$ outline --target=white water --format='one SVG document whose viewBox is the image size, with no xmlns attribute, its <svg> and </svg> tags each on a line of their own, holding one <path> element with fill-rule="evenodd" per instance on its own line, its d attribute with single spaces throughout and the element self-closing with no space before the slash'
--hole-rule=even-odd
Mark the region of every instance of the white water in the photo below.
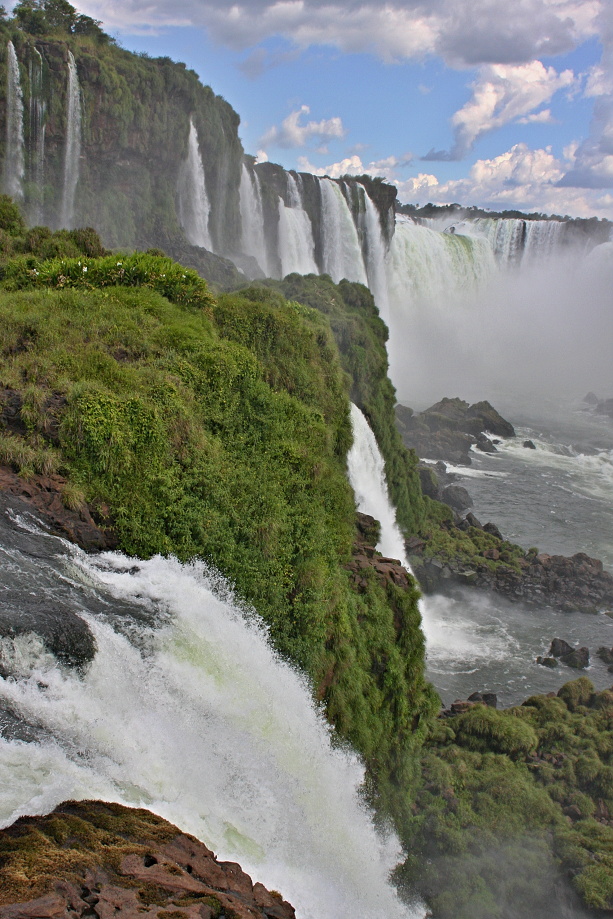
<svg viewBox="0 0 613 919">
<path fill-rule="evenodd" d="M 259 178 L 255 171 L 250 169 L 243 163 L 242 167 L 239 194 L 241 218 L 241 245 L 244 253 L 255 258 L 265 276 L 271 276 L 267 252 L 261 190 Z"/>
<path fill-rule="evenodd" d="M 282 278 L 293 271 L 301 274 L 318 273 L 318 269 L 314 255 L 315 248 L 311 221 L 307 213 L 302 206 L 301 197 L 296 180 L 291 173 L 287 173 L 288 192 L 289 206 L 286 206 L 282 198 L 279 198 L 279 253 L 282 269 Z"/>
<path fill-rule="evenodd" d="M 395 838 L 378 836 L 358 793 L 364 771 L 353 753 L 331 747 L 329 727 L 314 706 L 306 682 L 275 655 L 257 618 L 237 607 L 221 579 L 201 564 L 181 565 L 171 558 L 137 562 L 115 552 L 93 557 L 71 548 L 72 566 L 51 591 L 71 589 L 97 641 L 97 654 L 83 677 L 61 667 L 33 636 L 3 642 L 0 657 L 13 676 L 0 682 L 0 702 L 36 728 L 39 738 L 35 744 L 0 738 L 0 822 L 8 826 L 18 815 L 48 812 L 63 799 L 96 797 L 149 808 L 206 842 L 222 859 L 238 860 L 251 876 L 278 890 L 295 905 L 299 919 L 408 919 L 415 915 L 402 906 L 386 878 L 400 853 Z M 15 577 L 18 560 L 16 551 L 0 552 Z M 90 601 L 97 614 L 88 613 L 87 596 L 104 598 L 107 614 Z M 27 591 L 37 590 L 36 575 L 29 569 Z"/>
<path fill-rule="evenodd" d="M 23 95 L 20 80 L 19 66 L 13 42 L 9 41 L 7 45 L 7 102 L 6 125 L 6 146 L 3 181 L 5 193 L 17 200 L 23 199 L 23 181 L 25 173 L 25 160 L 23 114 Z"/>
<path fill-rule="evenodd" d="M 389 313 L 388 291 L 386 274 L 385 261 L 387 252 L 382 230 L 379 212 L 364 188 L 360 188 L 360 197 L 364 205 L 364 240 L 366 251 L 365 256 L 368 284 L 383 319 L 387 322 Z"/>
<path fill-rule="evenodd" d="M 197 130 L 191 118 L 190 127 L 187 158 L 182 165 L 179 178 L 178 201 L 179 219 L 189 242 L 193 245 L 213 250 L 209 228 L 210 204 L 206 186 L 205 172 L 200 150 Z"/>
<path fill-rule="evenodd" d="M 69 50 L 68 55 L 67 116 L 67 123 L 64 158 L 64 177 L 60 224 L 62 228 L 72 228 L 74 223 L 74 215 L 76 191 L 79 179 L 82 131 L 81 93 L 76 64 L 73 54 Z"/>
<path fill-rule="evenodd" d="M 351 419 L 353 434 L 353 443 L 347 457 L 349 479 L 353 489 L 358 510 L 375 518 L 380 524 L 380 539 L 376 548 L 386 557 L 397 559 L 410 571 L 406 556 L 403 537 L 396 521 L 395 511 L 389 497 L 385 475 L 384 462 L 374 435 L 362 411 L 352 403 L 351 408 Z"/>
<path fill-rule="evenodd" d="M 357 232 L 351 212 L 341 189 L 338 184 L 324 177 L 320 183 L 322 199 L 323 263 L 323 272 L 329 274 L 336 283 L 345 278 L 351 281 L 357 281 L 367 285 L 368 281 Z"/>
</svg>

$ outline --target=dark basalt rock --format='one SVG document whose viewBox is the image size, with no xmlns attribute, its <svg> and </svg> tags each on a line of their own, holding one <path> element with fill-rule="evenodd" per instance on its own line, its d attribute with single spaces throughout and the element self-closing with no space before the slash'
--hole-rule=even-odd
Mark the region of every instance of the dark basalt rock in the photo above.
<svg viewBox="0 0 613 919">
<path fill-rule="evenodd" d="M 552 669 L 558 667 L 558 661 L 553 657 L 544 657 L 540 656 L 536 658 L 536 663 L 538 664 Z"/>
<path fill-rule="evenodd" d="M 442 490 L 441 499 L 444 503 L 461 512 L 472 505 L 472 500 L 469 493 L 463 486 L 455 485 L 448 485 Z"/>
<path fill-rule="evenodd" d="M 483 452 L 496 453 L 496 446 L 484 432 L 497 437 L 510 437 L 515 435 L 514 428 L 486 401 L 471 405 L 458 398 L 445 398 L 418 415 L 411 409 L 400 405 L 396 406 L 397 425 L 406 446 L 415 449 L 418 455 L 430 459 L 438 459 L 464 465 L 471 465 L 470 451 L 474 444 Z"/>
<path fill-rule="evenodd" d="M 473 702 L 481 702 L 487 706 L 493 708 L 497 708 L 498 703 L 497 694 L 492 692 L 474 692 L 468 697 L 468 701 Z"/>
<path fill-rule="evenodd" d="M 573 650 L 569 653 L 560 656 L 559 661 L 568 666 L 577 669 L 584 669 L 588 667 L 590 662 L 589 648 L 583 647 L 577 649 Z"/>
<path fill-rule="evenodd" d="M 597 405 L 599 401 L 598 396 L 591 391 L 586 394 L 586 395 L 582 401 L 590 405 Z"/>
<path fill-rule="evenodd" d="M 23 593 L 8 589 L 0 592 L 0 638 L 12 638 L 31 633 L 37 635 L 43 642 L 46 648 L 63 663 L 71 667 L 83 668 L 92 660 L 96 652 L 96 643 L 87 623 L 82 619 L 67 605 L 50 597 L 24 597 Z"/>
<path fill-rule="evenodd" d="M 527 449 L 536 450 L 536 446 L 532 440 L 527 440 L 523 442 L 523 447 Z"/>
<path fill-rule="evenodd" d="M 556 659 L 572 652 L 573 650 L 572 646 L 564 640 L 559 638 L 556 638 L 552 641 L 549 654 Z"/>
</svg>

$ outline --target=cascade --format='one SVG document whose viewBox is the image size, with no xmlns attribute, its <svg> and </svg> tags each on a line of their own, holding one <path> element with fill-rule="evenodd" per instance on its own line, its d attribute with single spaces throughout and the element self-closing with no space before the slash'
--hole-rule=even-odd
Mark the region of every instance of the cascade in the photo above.
<svg viewBox="0 0 613 919">
<path fill-rule="evenodd" d="M 30 222 L 34 224 L 41 224 L 43 220 L 43 206 L 46 118 L 47 105 L 43 97 L 43 59 L 38 49 L 34 48 L 29 67 L 30 85 L 30 100 L 29 107 L 30 135 L 29 154 L 31 179 L 34 190 L 30 194 L 29 210 L 30 214 Z"/>
<path fill-rule="evenodd" d="M 180 171 L 178 189 L 178 202 L 179 218 L 188 240 L 192 245 L 199 246 L 213 251 L 212 243 L 209 228 L 210 204 L 207 192 L 204 167 L 200 152 L 198 135 L 194 122 L 190 118 L 190 129 L 188 143 L 188 153 Z"/>
<path fill-rule="evenodd" d="M 64 161 L 64 181 L 60 225 L 64 228 L 71 228 L 74 222 L 75 197 L 79 178 L 82 133 L 81 129 L 82 123 L 81 94 L 75 58 L 70 50 L 68 54 L 67 121 Z"/>
<path fill-rule="evenodd" d="M 336 283 L 345 278 L 367 284 L 368 282 L 357 231 L 352 215 L 342 190 L 337 183 L 323 177 L 320 181 L 322 202 L 323 258 L 323 272 L 329 274 Z"/>
<path fill-rule="evenodd" d="M 242 167 L 239 193 L 242 231 L 241 236 L 241 245 L 244 253 L 256 259 L 259 266 L 265 276 L 270 276 L 266 243 L 264 219 L 260 181 L 256 171 L 248 169 L 244 162 Z"/>
<path fill-rule="evenodd" d="M 395 511 L 389 498 L 384 467 L 384 461 L 373 433 L 362 411 L 352 403 L 351 408 L 351 420 L 353 435 L 353 443 L 347 458 L 349 477 L 359 511 L 371 515 L 380 522 L 380 540 L 376 547 L 384 556 L 397 559 L 410 571 L 406 556 L 403 537 L 396 521 Z"/>
<path fill-rule="evenodd" d="M 24 130 L 23 120 L 24 109 L 19 67 L 18 61 L 13 43 L 9 41 L 7 45 L 7 104 L 6 127 L 6 149 L 4 167 L 3 184 L 5 192 L 16 200 L 23 199 L 23 181 L 25 173 Z"/>
<path fill-rule="evenodd" d="M 360 200 L 363 200 L 364 210 L 359 210 L 364 222 L 363 245 L 368 280 L 368 284 L 383 319 L 387 321 L 389 310 L 387 282 L 385 264 L 386 250 L 379 213 L 364 187 L 360 187 Z"/>
<path fill-rule="evenodd" d="M 80 671 L 59 663 L 33 633 L 0 640 L 0 661 L 10 678 L 0 680 L 0 825 L 8 825 L 21 814 L 48 812 L 62 800 L 96 797 L 149 808 L 205 842 L 223 859 L 237 860 L 254 878 L 281 892 L 295 905 L 299 919 L 383 919 L 409 919 L 417 914 L 403 906 L 386 879 L 400 852 L 395 837 L 378 835 L 359 793 L 364 771 L 355 754 L 331 745 L 330 729 L 312 701 L 310 689 L 303 677 L 276 656 L 256 615 L 238 604 L 219 575 L 199 561 L 186 565 L 160 556 L 144 562 L 115 553 L 92 556 L 37 531 L 15 515 L 10 528 L 3 513 L 0 517 L 0 565 L 3 586 L 10 594 L 12 609 L 28 608 L 34 594 L 52 596 L 59 607 L 69 607 L 88 623 L 98 649 L 91 663 Z"/>
<path fill-rule="evenodd" d="M 292 174 L 287 172 L 287 190 L 289 205 L 286 205 L 283 199 L 279 196 L 279 255 L 281 262 L 283 277 L 292 272 L 297 272 L 301 274 L 318 273 L 318 269 L 314 255 L 315 246 L 311 221 L 307 213 L 302 206 L 302 198 L 296 180 Z"/>
<path fill-rule="evenodd" d="M 553 256 L 558 252 L 566 236 L 566 223 L 558 220 L 525 220 L 517 218 L 478 218 L 474 220 L 465 220 L 445 228 L 446 233 L 487 238 L 499 264 L 503 267 L 517 265 L 535 264 Z"/>
</svg>

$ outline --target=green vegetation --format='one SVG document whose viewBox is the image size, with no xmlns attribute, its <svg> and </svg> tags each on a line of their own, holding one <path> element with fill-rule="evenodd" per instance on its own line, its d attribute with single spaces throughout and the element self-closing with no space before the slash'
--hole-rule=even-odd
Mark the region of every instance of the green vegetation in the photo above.
<svg viewBox="0 0 613 919">
<path fill-rule="evenodd" d="M 100 525 L 113 528 L 124 551 L 145 557 L 158 553 L 209 560 L 231 580 L 238 595 L 257 607 L 278 650 L 306 670 L 338 731 L 363 754 L 373 781 L 372 793 L 385 813 L 402 812 L 409 806 L 406 791 L 416 780 L 418 750 L 437 699 L 424 680 L 424 652 L 416 592 L 381 583 L 372 572 L 358 590 L 344 565 L 350 560 L 355 533 L 354 500 L 346 475 L 346 454 L 351 442 L 347 378 L 326 316 L 268 287 L 254 287 L 214 298 L 196 273 L 154 254 L 44 259 L 25 253 L 0 265 L 0 396 L 19 406 L 19 423 L 0 432 L 0 457 L 24 477 L 56 471 L 65 479 L 62 496 L 67 507 L 87 503 Z"/>
<path fill-rule="evenodd" d="M 401 872 L 403 883 L 419 888 L 440 919 L 486 919 L 510 919 L 519 915 L 559 916 L 567 878 L 589 907 L 610 910 L 613 904 L 613 705 L 613 692 L 595 692 L 589 680 L 584 677 L 564 685 L 556 697 L 534 696 L 513 710 L 497 711 L 478 704 L 462 714 L 437 720 L 422 761 L 422 780 L 413 815 L 405 830 L 405 840 L 411 841 L 409 857 Z"/>
</svg>

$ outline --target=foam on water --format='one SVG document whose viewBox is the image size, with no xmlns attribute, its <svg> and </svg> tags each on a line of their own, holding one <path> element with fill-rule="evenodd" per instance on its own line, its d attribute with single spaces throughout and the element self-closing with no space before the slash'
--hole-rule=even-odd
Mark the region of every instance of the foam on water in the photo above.
<svg viewBox="0 0 613 919">
<path fill-rule="evenodd" d="M 105 596 L 107 612 L 92 613 L 84 603 L 83 614 L 95 637 L 98 651 L 84 675 L 62 668 L 32 635 L 3 644 L 2 661 L 14 676 L 0 682 L 0 707 L 17 714 L 38 739 L 34 742 L 0 739 L 0 820 L 5 826 L 22 814 L 47 812 L 64 799 L 97 797 L 147 807 L 203 840 L 222 858 L 238 860 L 253 877 L 280 891 L 296 906 L 299 919 L 367 917 L 377 919 L 423 915 L 402 906 L 386 878 L 400 854 L 395 837 L 378 835 L 359 795 L 364 770 L 354 753 L 331 746 L 330 729 L 313 703 L 304 679 L 274 654 L 258 617 L 236 605 L 226 584 L 202 564 L 182 565 L 172 559 L 155 558 L 143 563 L 114 552 L 95 557 L 71 549 L 72 560 L 61 576 L 63 587 L 74 585 L 79 597 Z M 38 585 L 29 570 L 28 590 L 37 592 Z M 126 628 L 125 605 L 136 611 Z M 123 617 L 116 618 L 112 604 L 120 603 Z M 151 625 L 145 625 L 137 610 L 146 611 Z"/>
</svg>

